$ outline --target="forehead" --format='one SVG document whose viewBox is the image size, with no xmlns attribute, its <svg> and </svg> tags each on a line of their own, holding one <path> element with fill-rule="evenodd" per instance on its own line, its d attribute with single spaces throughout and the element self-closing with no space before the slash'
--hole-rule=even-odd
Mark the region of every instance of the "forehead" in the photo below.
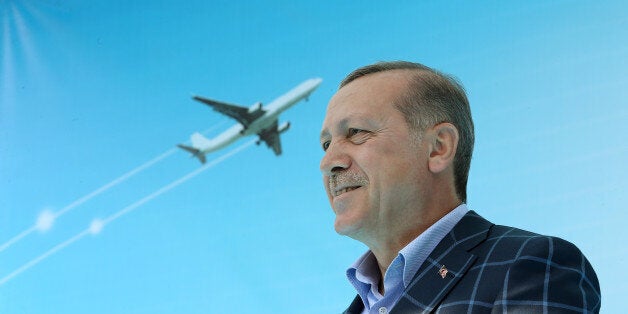
<svg viewBox="0 0 628 314">
<path fill-rule="evenodd" d="M 405 70 L 393 70 L 383 72 L 375 73 L 359 78 L 340 88 L 336 94 L 331 99 L 327 108 L 325 119 L 323 123 L 323 131 L 333 126 L 357 119 L 377 119 L 388 118 L 392 115 L 401 115 L 395 107 L 399 102 L 408 88 L 409 84 L 409 71 Z"/>
</svg>

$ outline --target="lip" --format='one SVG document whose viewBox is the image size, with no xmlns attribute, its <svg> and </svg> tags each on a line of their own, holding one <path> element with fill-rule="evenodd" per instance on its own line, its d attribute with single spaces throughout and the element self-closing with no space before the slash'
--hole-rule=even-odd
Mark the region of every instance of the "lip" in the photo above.
<svg viewBox="0 0 628 314">
<path fill-rule="evenodd" d="M 333 193 L 333 197 L 337 197 L 342 195 L 353 191 L 358 189 L 362 187 L 363 186 L 358 185 L 356 186 L 347 186 L 335 189 Z"/>
</svg>

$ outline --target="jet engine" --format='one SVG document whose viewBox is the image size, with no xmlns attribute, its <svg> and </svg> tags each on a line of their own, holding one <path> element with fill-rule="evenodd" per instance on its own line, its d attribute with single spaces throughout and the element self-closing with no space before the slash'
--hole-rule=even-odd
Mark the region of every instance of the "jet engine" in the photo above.
<svg viewBox="0 0 628 314">
<path fill-rule="evenodd" d="M 257 102 L 250 107 L 249 106 L 248 112 L 252 114 L 257 112 L 261 110 L 262 110 L 262 104 L 261 102 Z"/>
<path fill-rule="evenodd" d="M 290 122 L 287 121 L 278 126 L 277 131 L 277 132 L 281 134 L 282 133 L 288 130 L 290 126 Z"/>
</svg>

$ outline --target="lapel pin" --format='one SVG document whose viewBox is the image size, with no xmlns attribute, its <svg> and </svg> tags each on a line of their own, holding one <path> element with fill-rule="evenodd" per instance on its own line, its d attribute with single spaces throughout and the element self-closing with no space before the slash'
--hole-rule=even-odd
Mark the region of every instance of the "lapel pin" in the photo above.
<svg viewBox="0 0 628 314">
<path fill-rule="evenodd" d="M 439 270 L 438 272 L 440 276 L 444 279 L 448 273 L 448 269 L 444 266 L 446 265 L 442 265 Z"/>
</svg>

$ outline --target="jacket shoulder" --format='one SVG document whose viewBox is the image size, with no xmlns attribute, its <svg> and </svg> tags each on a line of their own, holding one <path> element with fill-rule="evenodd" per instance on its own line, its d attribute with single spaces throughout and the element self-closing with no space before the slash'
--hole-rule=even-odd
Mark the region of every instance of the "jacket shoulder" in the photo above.
<svg viewBox="0 0 628 314">
<path fill-rule="evenodd" d="M 489 278 L 491 273 L 500 278 L 493 310 L 513 311 L 528 309 L 558 311 L 595 312 L 599 311 L 601 298 L 598 279 L 589 262 L 583 254 L 573 243 L 557 237 L 542 235 L 513 227 L 498 225 L 494 225 L 489 232 L 486 242 L 473 250 L 479 255 L 484 257 L 475 268 Z"/>
<path fill-rule="evenodd" d="M 529 255 L 550 258 L 555 262 L 563 261 L 568 262 L 580 259 L 583 254 L 576 245 L 559 237 L 544 235 L 513 227 L 501 225 L 493 225 L 489 231 L 486 242 L 482 245 L 490 247 L 493 251 L 497 250 L 503 252 L 514 252 L 510 254 L 500 254 L 503 255 L 511 255 L 512 258 L 521 258 Z"/>
</svg>

